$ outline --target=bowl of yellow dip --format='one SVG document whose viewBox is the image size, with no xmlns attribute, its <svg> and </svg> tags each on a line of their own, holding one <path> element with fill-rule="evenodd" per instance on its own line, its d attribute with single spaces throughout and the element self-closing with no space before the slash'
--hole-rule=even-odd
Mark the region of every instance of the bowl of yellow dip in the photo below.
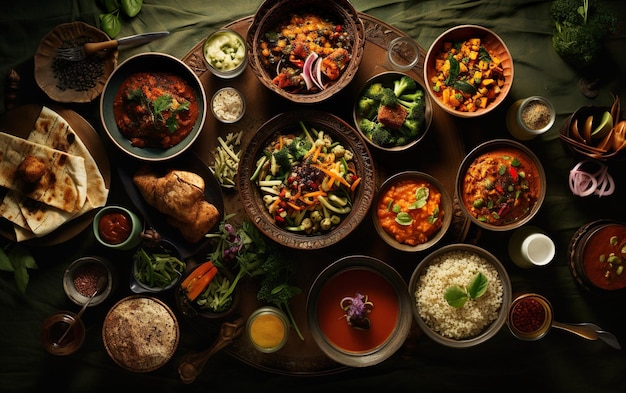
<svg viewBox="0 0 626 393">
<path fill-rule="evenodd" d="M 203 55 L 206 63 L 210 71 L 216 76 L 220 78 L 227 79 L 233 78 L 241 74 L 247 66 L 247 51 L 245 41 L 241 35 L 234 31 L 229 29 L 219 29 L 208 36 L 203 46 Z"/>
<path fill-rule="evenodd" d="M 249 317 L 247 321 L 247 329 L 248 337 L 253 347 L 262 352 L 268 353 L 275 352 L 282 348 L 286 344 L 288 337 L 288 332 L 290 324 L 288 319 L 284 312 L 273 306 L 265 306 L 254 311 Z"/>
</svg>

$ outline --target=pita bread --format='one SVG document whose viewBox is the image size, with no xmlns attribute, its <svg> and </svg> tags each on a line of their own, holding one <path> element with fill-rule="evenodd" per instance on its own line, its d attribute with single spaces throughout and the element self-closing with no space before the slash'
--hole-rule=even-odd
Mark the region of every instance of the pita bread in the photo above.
<svg viewBox="0 0 626 393">
<path fill-rule="evenodd" d="M 76 156 L 5 133 L 0 133 L 0 182 L 0 186 L 16 191 L 29 198 L 68 212 L 77 212 L 82 208 L 86 200 L 87 177 L 83 157 Z M 34 157 L 44 164 L 47 169 L 41 178 L 33 183 L 26 183 L 19 174 L 18 168 L 24 159 L 29 156 Z"/>
<path fill-rule="evenodd" d="M 38 143 L 67 153 L 83 157 L 87 176 L 87 191 L 86 202 L 78 212 L 69 212 L 41 203 L 30 201 L 13 191 L 9 191 L 0 205 L 0 215 L 13 223 L 17 242 L 47 235 L 55 230 L 65 223 L 91 210 L 105 205 L 108 197 L 109 190 L 95 160 L 80 138 L 65 119 L 54 111 L 44 106 L 41 111 L 33 129 L 27 139 L 32 142 Z"/>
</svg>

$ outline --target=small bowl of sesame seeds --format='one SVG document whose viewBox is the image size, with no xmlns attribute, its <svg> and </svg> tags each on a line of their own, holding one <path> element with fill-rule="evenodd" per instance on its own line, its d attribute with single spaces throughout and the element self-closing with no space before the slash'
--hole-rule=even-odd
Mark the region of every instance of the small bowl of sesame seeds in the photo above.
<svg viewBox="0 0 626 393">
<path fill-rule="evenodd" d="M 115 267 L 106 259 L 98 256 L 84 256 L 72 262 L 65 271 L 63 279 L 63 287 L 66 294 L 71 301 L 80 306 L 84 305 L 87 301 L 96 291 L 98 281 L 101 276 L 107 276 L 107 283 L 104 290 L 98 292 L 89 304 L 89 308 L 95 306 L 104 302 L 113 291 L 117 280 Z"/>
<path fill-rule="evenodd" d="M 107 80 L 117 65 L 118 50 L 101 51 L 87 57 L 80 61 L 70 61 L 59 58 L 57 54 L 58 49 L 76 47 L 86 43 L 106 41 L 110 39 L 102 30 L 83 22 L 77 21 L 58 25 L 46 35 L 41 40 L 34 56 L 34 74 L 37 84 L 52 100 L 63 103 L 87 103 L 93 101 L 102 93 Z"/>
</svg>

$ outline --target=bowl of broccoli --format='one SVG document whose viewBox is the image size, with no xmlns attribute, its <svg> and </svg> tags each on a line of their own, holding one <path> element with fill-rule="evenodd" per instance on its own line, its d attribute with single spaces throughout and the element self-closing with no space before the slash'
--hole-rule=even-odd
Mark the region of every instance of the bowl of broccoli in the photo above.
<svg viewBox="0 0 626 393">
<path fill-rule="evenodd" d="M 430 99 L 422 83 L 403 73 L 390 71 L 379 74 L 369 79 L 364 85 L 358 95 L 353 110 L 353 117 L 356 128 L 368 144 L 376 149 L 389 152 L 406 150 L 416 145 L 424 138 L 432 121 L 432 107 Z"/>
</svg>

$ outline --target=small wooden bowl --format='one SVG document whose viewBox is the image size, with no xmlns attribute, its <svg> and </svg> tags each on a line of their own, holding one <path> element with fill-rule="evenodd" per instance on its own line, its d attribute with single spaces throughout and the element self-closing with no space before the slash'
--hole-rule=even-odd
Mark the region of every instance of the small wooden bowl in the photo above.
<svg viewBox="0 0 626 393">
<path fill-rule="evenodd" d="M 57 50 L 62 47 L 69 47 L 88 42 L 98 42 L 110 40 L 107 34 L 95 27 L 83 22 L 71 22 L 59 25 L 42 38 L 34 56 L 34 73 L 37 84 L 52 100 L 64 103 L 88 103 L 97 98 L 103 91 L 107 80 L 117 65 L 118 51 L 114 50 L 99 53 L 83 61 L 74 63 L 57 59 Z M 74 68 L 78 72 L 84 72 L 90 68 L 84 64 L 88 61 L 95 63 L 102 61 L 102 73 L 92 87 L 83 89 L 64 88 L 55 69 L 58 66 Z"/>
</svg>

